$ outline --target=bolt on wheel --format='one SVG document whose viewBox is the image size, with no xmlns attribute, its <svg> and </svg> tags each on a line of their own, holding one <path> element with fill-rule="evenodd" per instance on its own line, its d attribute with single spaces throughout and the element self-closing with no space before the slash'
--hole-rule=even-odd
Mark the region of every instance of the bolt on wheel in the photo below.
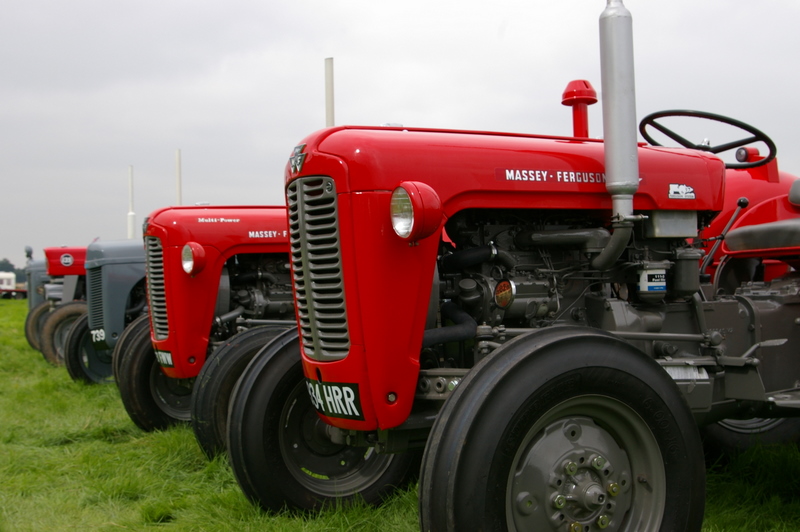
<svg viewBox="0 0 800 532">
<path fill-rule="evenodd" d="M 557 529 L 565 524 L 578 530 L 616 530 L 626 516 L 650 526 L 656 524 L 647 522 L 646 515 L 657 516 L 663 514 L 666 482 L 661 454 L 653 435 L 638 415 L 625 405 L 611 398 L 596 396 L 581 396 L 567 401 L 550 410 L 528 432 L 515 456 L 507 487 L 509 493 L 507 515 L 517 530 L 532 529 Z M 634 470 L 654 472 L 648 487 L 638 496 L 648 499 L 633 506 Z M 617 441 L 638 441 L 641 445 L 624 448 Z M 591 413 L 590 418 L 574 412 Z"/>
</svg>

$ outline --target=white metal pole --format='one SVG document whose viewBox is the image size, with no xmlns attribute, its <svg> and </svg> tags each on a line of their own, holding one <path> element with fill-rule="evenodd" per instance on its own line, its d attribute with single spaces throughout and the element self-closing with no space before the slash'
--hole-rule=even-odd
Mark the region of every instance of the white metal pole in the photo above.
<svg viewBox="0 0 800 532">
<path fill-rule="evenodd" d="M 333 58 L 325 58 L 325 93 L 326 115 L 326 127 L 330 127 L 334 126 L 334 83 L 333 62 Z"/>
<path fill-rule="evenodd" d="M 133 165 L 129 165 L 129 211 L 127 217 L 127 233 L 128 239 L 135 239 L 135 218 L 134 207 L 133 184 Z"/>
<path fill-rule="evenodd" d="M 182 179 L 181 156 L 181 150 L 177 148 L 176 153 L 176 179 L 177 205 L 182 205 Z"/>
</svg>

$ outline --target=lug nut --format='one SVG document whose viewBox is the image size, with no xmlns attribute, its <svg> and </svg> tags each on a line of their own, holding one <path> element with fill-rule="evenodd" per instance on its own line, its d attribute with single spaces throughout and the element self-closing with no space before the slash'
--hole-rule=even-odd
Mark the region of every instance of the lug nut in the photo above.
<svg viewBox="0 0 800 532">
<path fill-rule="evenodd" d="M 600 529 L 604 529 L 608 527 L 610 523 L 610 520 L 608 516 L 604 515 L 599 515 L 596 520 L 596 524 Z"/>
<path fill-rule="evenodd" d="M 620 488 L 619 484 L 612 482 L 607 485 L 607 492 L 613 497 L 617 496 L 620 492 Z"/>
<path fill-rule="evenodd" d="M 592 461 L 592 465 L 596 470 L 600 470 L 605 466 L 607 462 L 606 461 L 602 456 L 596 456 Z"/>
<path fill-rule="evenodd" d="M 566 499 L 567 498 L 562 495 L 558 495 L 553 498 L 552 503 L 554 508 L 557 509 L 563 509 L 566 504 Z"/>
<path fill-rule="evenodd" d="M 569 532 L 583 532 L 583 528 L 581 524 L 577 522 L 573 522 L 569 527 Z"/>
<path fill-rule="evenodd" d="M 574 475 L 577 471 L 578 467 L 576 463 L 570 461 L 565 464 L 564 470 L 567 475 Z"/>
</svg>

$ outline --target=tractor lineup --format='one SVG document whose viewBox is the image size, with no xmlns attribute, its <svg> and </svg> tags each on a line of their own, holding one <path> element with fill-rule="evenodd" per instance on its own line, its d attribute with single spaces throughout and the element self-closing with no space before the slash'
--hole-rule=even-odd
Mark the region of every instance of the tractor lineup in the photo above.
<svg viewBox="0 0 800 532">
<path fill-rule="evenodd" d="M 45 258 L 43 264 L 35 260 L 30 260 L 26 269 L 26 276 L 28 280 L 28 290 L 32 295 L 28 298 L 29 310 L 25 324 L 25 334 L 30 346 L 41 352 L 46 361 L 54 365 L 62 365 L 64 360 L 64 342 L 71 327 L 77 318 L 86 313 L 85 293 L 86 287 L 86 271 L 85 267 L 86 247 L 52 247 L 44 249 Z"/>
<path fill-rule="evenodd" d="M 800 334 L 800 180 L 779 169 L 774 141 L 755 127 L 724 116 L 688 110 L 662 111 L 636 121 L 631 16 L 620 0 L 609 0 L 600 18 L 603 139 L 590 138 L 586 107 L 598 101 L 594 88 L 583 79 L 569 83 L 561 101 L 572 108 L 573 136 L 394 127 L 338 126 L 314 132 L 297 143 L 284 170 L 286 206 L 200 206 L 159 208 L 145 220 L 143 241 L 97 241 L 84 248 L 46 248 L 46 262 L 29 259 L 27 339 L 51 364 L 65 364 L 73 379 L 89 384 L 115 382 L 130 419 L 144 431 L 163 430 L 177 423 L 190 423 L 200 447 L 210 459 L 225 452 L 243 493 L 263 510 L 313 512 L 338 502 L 358 500 L 375 506 L 399 489 L 418 481 L 420 529 L 427 530 L 701 530 L 705 501 L 705 452 L 733 453 L 756 444 L 800 442 L 800 366 L 795 358 Z M 685 123 L 726 125 L 738 141 L 694 143 L 677 125 Z"/>
</svg>

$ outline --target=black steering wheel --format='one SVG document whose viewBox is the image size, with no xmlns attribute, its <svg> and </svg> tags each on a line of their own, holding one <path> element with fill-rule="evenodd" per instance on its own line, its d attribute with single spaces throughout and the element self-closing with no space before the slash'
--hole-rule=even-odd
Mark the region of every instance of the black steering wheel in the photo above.
<svg viewBox="0 0 800 532">
<path fill-rule="evenodd" d="M 647 131 L 648 126 L 654 128 L 684 147 L 718 154 L 733 149 L 742 148 L 747 145 L 759 141 L 765 143 L 768 149 L 768 153 L 766 157 L 760 160 L 747 162 L 747 151 L 743 149 L 737 150 L 736 157 L 738 163 L 725 163 L 726 168 L 740 169 L 757 167 L 768 163 L 776 157 L 777 149 L 773 141 L 764 133 L 746 123 L 724 116 L 706 112 L 687 110 L 667 110 L 650 114 L 640 121 L 639 130 L 644 139 L 653 146 L 661 146 Z M 676 116 L 692 117 L 724 123 L 747 132 L 752 136 L 738 140 L 714 146 L 694 143 L 681 136 L 657 121 L 662 118 Z"/>
</svg>

